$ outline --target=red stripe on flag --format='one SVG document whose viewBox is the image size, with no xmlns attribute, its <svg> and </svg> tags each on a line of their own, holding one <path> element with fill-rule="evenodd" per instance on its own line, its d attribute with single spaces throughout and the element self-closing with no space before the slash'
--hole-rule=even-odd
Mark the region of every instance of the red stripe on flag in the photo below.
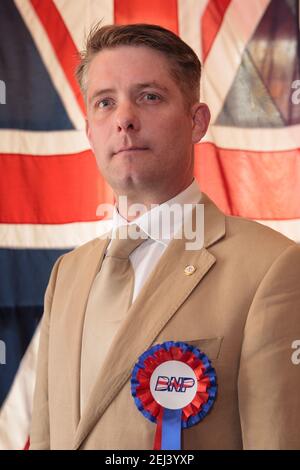
<svg viewBox="0 0 300 470">
<path fill-rule="evenodd" d="M 1 218 L 0 223 L 60 224 L 65 223 L 100 220 L 96 215 L 97 206 L 101 203 L 108 203 L 113 202 L 112 191 L 99 173 L 93 154 L 89 150 L 75 155 L 48 156 L 6 155 L 0 155 L 0 210 Z"/>
<path fill-rule="evenodd" d="M 43 26 L 46 31 L 60 63 L 68 80 L 83 114 L 85 115 L 85 108 L 83 99 L 78 85 L 74 75 L 75 69 L 79 61 L 77 48 L 60 14 L 52 0 L 31 0 L 31 3 L 37 14 Z"/>
<path fill-rule="evenodd" d="M 114 0 L 114 16 L 116 24 L 127 24 L 140 23 L 157 24 L 178 34 L 178 23 L 177 4 L 177 0 L 152 0 L 151 2 L 148 0 Z"/>
<path fill-rule="evenodd" d="M 199 182 L 202 190 L 216 203 L 221 210 L 228 214 L 246 217 L 253 219 L 275 219 L 279 220 L 300 218 L 300 149 L 277 152 L 257 152 L 242 150 L 221 149 L 210 143 L 202 143 L 195 146 L 195 175 Z"/>
<path fill-rule="evenodd" d="M 203 63 L 204 63 L 211 48 L 219 30 L 223 21 L 224 15 L 231 1 L 232 0 L 209 0 L 207 5 L 202 16 L 201 23 L 202 23 L 201 27 L 202 35 L 201 39 L 202 43 L 202 59 Z"/>
</svg>

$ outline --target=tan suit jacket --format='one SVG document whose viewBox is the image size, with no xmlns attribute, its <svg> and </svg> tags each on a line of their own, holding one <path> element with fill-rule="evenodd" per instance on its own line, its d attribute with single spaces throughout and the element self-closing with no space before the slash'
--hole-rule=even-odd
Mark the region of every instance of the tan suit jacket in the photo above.
<svg viewBox="0 0 300 470">
<path fill-rule="evenodd" d="M 38 370 L 31 435 L 31 449 L 153 449 L 155 426 L 137 410 L 130 392 L 130 376 L 138 357 L 152 345 L 170 340 L 190 343 L 200 348 L 210 357 L 218 377 L 218 395 L 212 410 L 204 420 L 195 426 L 183 431 L 182 449 L 300 449 L 300 367 L 292 363 L 292 342 L 300 338 L 300 249 L 294 242 L 259 224 L 241 218 L 224 216 L 204 194 L 200 202 L 205 203 L 205 247 L 199 250 L 189 252 L 185 248 L 186 240 L 172 240 L 129 311 L 125 321 L 114 340 L 85 411 L 80 417 L 80 363 L 82 331 L 86 305 L 92 283 L 100 267 L 108 242 L 107 235 L 96 239 L 59 258 L 53 269 L 45 297 L 45 310 L 42 323 Z M 197 267 L 193 275 L 184 275 L 184 269 L 188 264 Z"/>
</svg>

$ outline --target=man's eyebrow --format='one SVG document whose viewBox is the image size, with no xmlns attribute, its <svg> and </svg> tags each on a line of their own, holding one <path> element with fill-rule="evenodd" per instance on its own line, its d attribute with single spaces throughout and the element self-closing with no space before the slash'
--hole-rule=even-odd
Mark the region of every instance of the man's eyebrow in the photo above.
<svg viewBox="0 0 300 470">
<path fill-rule="evenodd" d="M 166 92 L 170 91 L 169 90 L 168 88 L 162 85 L 155 81 L 151 81 L 151 82 L 144 83 L 140 83 L 135 85 L 134 88 L 140 89 L 147 88 L 156 88 Z"/>
<path fill-rule="evenodd" d="M 155 81 L 150 81 L 152 82 L 134 84 L 136 85 L 133 86 L 134 89 L 139 90 L 146 88 L 155 88 L 160 90 L 164 92 L 168 92 L 169 90 L 168 88 L 162 85 Z M 92 102 L 94 99 L 106 94 L 115 92 L 115 89 L 111 88 L 107 88 L 105 89 L 100 89 L 95 91 L 91 97 L 89 101 Z"/>
<path fill-rule="evenodd" d="M 113 93 L 115 90 L 111 88 L 107 88 L 107 89 L 96 90 L 90 98 L 89 101 L 92 102 L 95 98 L 99 97 L 104 94 L 111 93 Z"/>
</svg>

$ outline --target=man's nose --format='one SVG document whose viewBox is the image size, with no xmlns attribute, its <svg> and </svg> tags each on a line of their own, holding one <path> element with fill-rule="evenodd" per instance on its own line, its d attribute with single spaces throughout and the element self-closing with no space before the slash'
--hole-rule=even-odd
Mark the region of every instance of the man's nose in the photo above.
<svg viewBox="0 0 300 470">
<path fill-rule="evenodd" d="M 135 108 L 133 104 L 128 102 L 119 105 L 118 107 L 116 119 L 117 127 L 119 132 L 123 131 L 128 132 L 129 130 L 133 130 L 138 131 L 140 128 L 140 122 Z"/>
</svg>

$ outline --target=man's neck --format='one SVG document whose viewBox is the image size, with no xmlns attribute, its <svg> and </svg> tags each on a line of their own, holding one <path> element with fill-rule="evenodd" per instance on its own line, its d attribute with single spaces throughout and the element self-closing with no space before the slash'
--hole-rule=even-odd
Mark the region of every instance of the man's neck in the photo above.
<svg viewBox="0 0 300 470">
<path fill-rule="evenodd" d="M 146 212 L 150 211 L 153 207 L 164 203 L 175 197 L 187 188 L 193 182 L 193 177 L 189 182 L 184 184 L 176 189 L 170 189 L 169 191 L 165 191 L 161 193 L 153 193 L 133 194 L 125 195 L 115 194 L 116 202 L 117 209 L 121 216 L 129 222 L 134 220 Z"/>
</svg>

